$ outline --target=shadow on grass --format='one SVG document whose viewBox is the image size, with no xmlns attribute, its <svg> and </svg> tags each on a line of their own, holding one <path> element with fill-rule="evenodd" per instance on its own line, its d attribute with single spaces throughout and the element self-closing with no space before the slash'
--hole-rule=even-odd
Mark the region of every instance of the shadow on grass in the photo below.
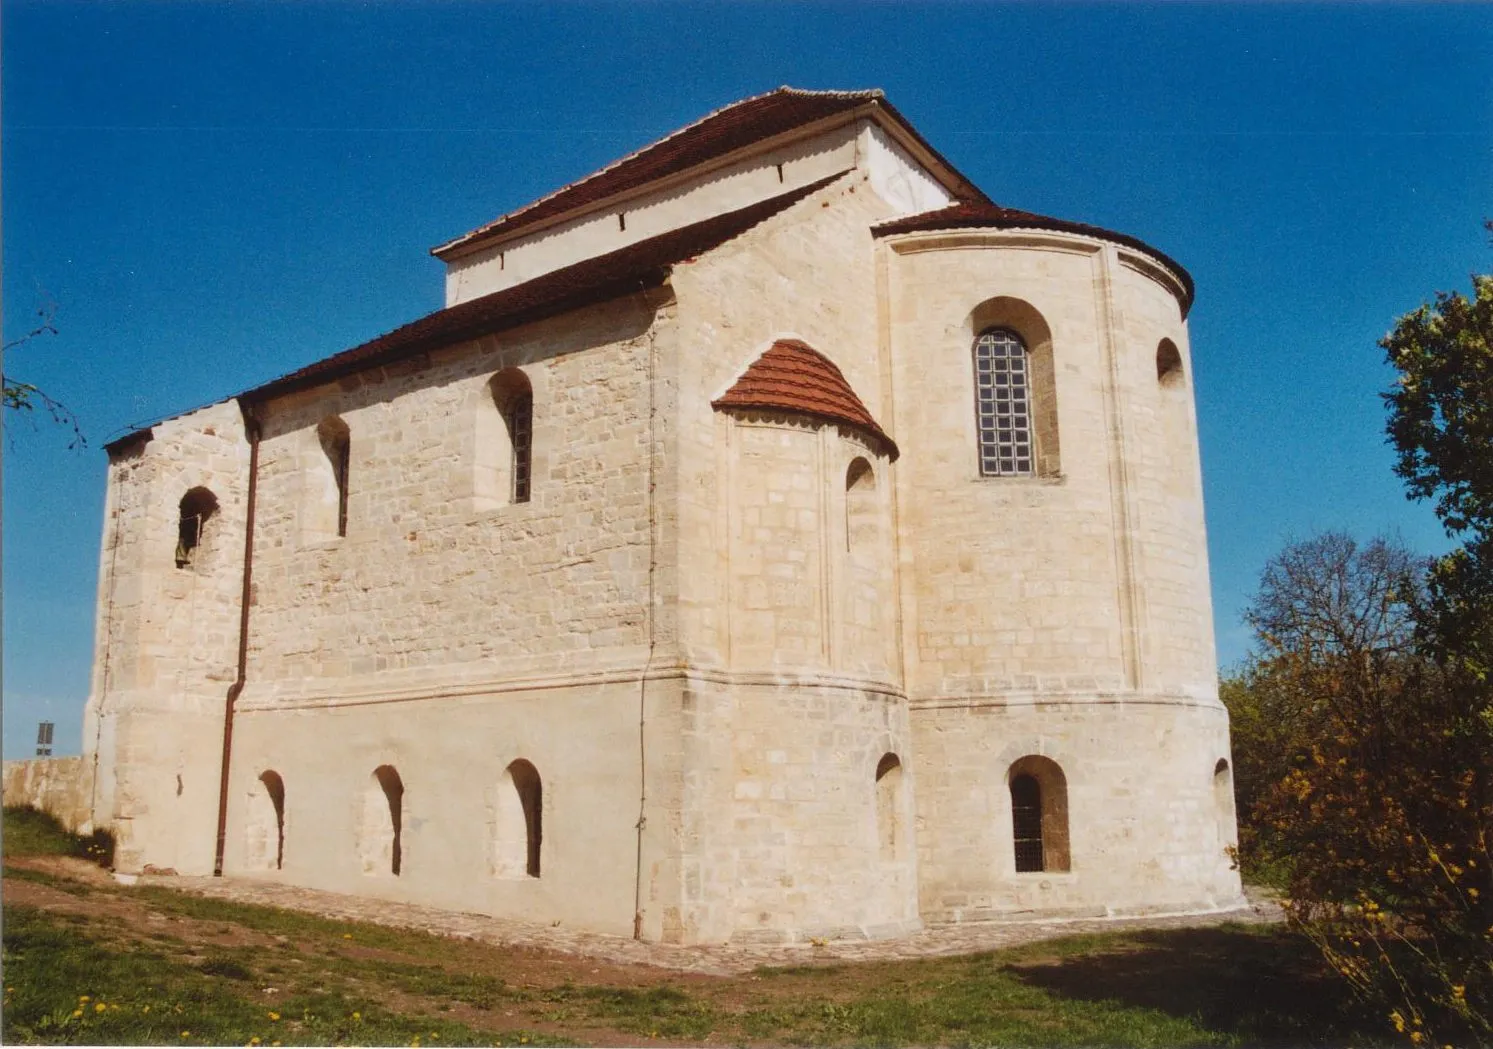
<svg viewBox="0 0 1493 1049">
<path fill-rule="evenodd" d="M 1132 950 L 1007 965 L 1006 971 L 1025 984 L 1067 998 L 1090 1002 L 1107 1001 L 1152 1009 L 1197 1022 L 1243 1046 L 1323 1046 L 1392 1044 L 1385 1023 L 1367 1014 L 1325 965 L 1315 947 L 1306 939 L 1281 928 L 1263 931 L 1227 926 L 1219 928 L 1162 930 L 1135 933 L 1127 937 Z"/>
</svg>

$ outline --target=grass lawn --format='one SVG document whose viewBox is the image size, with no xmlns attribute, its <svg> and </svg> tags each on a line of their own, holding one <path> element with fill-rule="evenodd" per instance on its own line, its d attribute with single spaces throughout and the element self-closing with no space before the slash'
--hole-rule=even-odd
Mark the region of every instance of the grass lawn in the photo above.
<svg viewBox="0 0 1493 1049">
<path fill-rule="evenodd" d="M 1364 1045 L 1387 1040 L 1377 1023 L 1361 1024 L 1309 944 L 1281 929 L 1250 926 L 1120 932 L 1052 940 L 1007 951 L 954 958 L 765 969 L 731 978 L 692 975 L 321 918 L 297 912 L 194 897 L 161 888 L 117 886 L 82 866 L 66 834 L 34 825 L 14 837 L 9 809 L 4 828 L 4 1043 L 513 1045 L 738 1045 L 1309 1046 Z"/>
</svg>

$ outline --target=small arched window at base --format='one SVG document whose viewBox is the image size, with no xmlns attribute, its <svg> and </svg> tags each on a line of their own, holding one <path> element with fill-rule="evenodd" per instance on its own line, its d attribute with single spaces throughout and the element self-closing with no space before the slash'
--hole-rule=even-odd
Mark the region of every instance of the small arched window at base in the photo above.
<svg viewBox="0 0 1493 1049">
<path fill-rule="evenodd" d="M 1011 802 L 1015 872 L 1020 873 L 1069 871 L 1070 865 L 1067 788 L 1065 777 L 1060 767 L 1050 759 L 1032 754 L 1013 763 L 1007 775 Z"/>
<path fill-rule="evenodd" d="M 496 817 L 495 872 L 499 877 L 518 878 L 539 878 L 541 874 L 543 791 L 540 775 L 532 763 L 524 759 L 517 759 L 506 768 L 499 782 Z"/>
<path fill-rule="evenodd" d="M 212 520 L 217 514 L 219 506 L 216 496 L 206 487 L 196 487 L 189 490 L 182 498 L 179 505 L 178 540 L 175 553 L 176 568 L 187 568 L 200 561 L 205 551 L 205 545 Z"/>
<path fill-rule="evenodd" d="M 392 765 L 383 765 L 375 769 L 364 790 L 360 846 L 362 869 L 365 874 L 379 874 L 386 870 L 394 876 L 400 876 L 403 864 L 403 800 L 405 789 L 398 771 Z"/>
<path fill-rule="evenodd" d="M 876 807 L 880 858 L 887 861 L 897 859 L 902 851 L 906 832 L 903 826 L 902 801 L 902 766 L 897 754 L 888 752 L 879 760 L 875 775 Z"/>
<path fill-rule="evenodd" d="M 1219 838 L 1226 848 L 1235 844 L 1237 833 L 1234 797 L 1231 770 L 1227 759 L 1220 758 L 1214 766 L 1213 789 L 1215 813 Z"/>
</svg>

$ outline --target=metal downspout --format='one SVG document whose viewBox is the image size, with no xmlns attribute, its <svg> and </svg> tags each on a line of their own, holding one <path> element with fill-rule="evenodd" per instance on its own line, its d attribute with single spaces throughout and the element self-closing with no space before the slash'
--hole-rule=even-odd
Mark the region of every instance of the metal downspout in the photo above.
<svg viewBox="0 0 1493 1049">
<path fill-rule="evenodd" d="M 239 637 L 236 680 L 228 688 L 225 705 L 220 783 L 215 848 L 214 877 L 223 875 L 233 723 L 236 703 L 246 684 L 250 606 L 253 560 L 253 546 L 261 427 L 250 406 L 240 401 L 250 448 L 249 476 L 247 493 Z"/>
</svg>

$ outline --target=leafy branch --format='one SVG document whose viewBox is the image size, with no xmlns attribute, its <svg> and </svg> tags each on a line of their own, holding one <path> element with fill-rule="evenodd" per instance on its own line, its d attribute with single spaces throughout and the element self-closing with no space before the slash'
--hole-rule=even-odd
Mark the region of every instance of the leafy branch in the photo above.
<svg viewBox="0 0 1493 1049">
<path fill-rule="evenodd" d="M 36 385 L 16 378 L 8 373 L 0 373 L 0 401 L 4 408 L 25 414 L 34 423 L 38 407 L 47 414 L 53 423 L 70 429 L 73 436 L 69 449 L 86 446 L 87 442 L 76 414 L 68 405 L 47 393 Z M 49 300 L 36 311 L 37 322 L 33 328 L 19 337 L 4 343 L 3 352 L 7 354 L 38 339 L 59 334 L 55 325 L 56 303 Z"/>
</svg>

